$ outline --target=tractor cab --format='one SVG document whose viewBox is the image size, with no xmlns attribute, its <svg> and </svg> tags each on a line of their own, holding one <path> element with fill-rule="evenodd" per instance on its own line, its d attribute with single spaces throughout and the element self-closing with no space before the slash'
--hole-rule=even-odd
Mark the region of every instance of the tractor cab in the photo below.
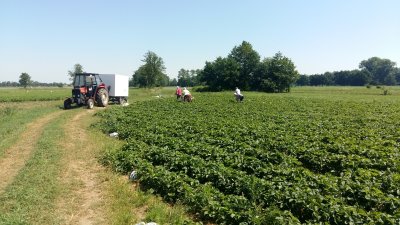
<svg viewBox="0 0 400 225">
<path fill-rule="evenodd" d="M 90 73 L 83 73 L 79 74 L 76 74 L 73 81 L 72 97 L 65 100 L 64 103 L 64 108 L 67 109 L 71 108 L 71 104 L 75 103 L 79 105 L 87 105 L 91 109 L 96 104 L 99 106 L 105 107 L 108 103 L 108 92 L 105 85 L 98 74 Z"/>
<path fill-rule="evenodd" d="M 98 85 L 102 83 L 99 77 L 94 74 L 77 74 L 74 79 L 73 86 L 72 94 L 74 98 L 78 99 L 78 104 L 81 104 L 79 100 L 84 100 L 86 96 L 87 97 L 92 97 L 93 93 L 96 89 Z"/>
</svg>

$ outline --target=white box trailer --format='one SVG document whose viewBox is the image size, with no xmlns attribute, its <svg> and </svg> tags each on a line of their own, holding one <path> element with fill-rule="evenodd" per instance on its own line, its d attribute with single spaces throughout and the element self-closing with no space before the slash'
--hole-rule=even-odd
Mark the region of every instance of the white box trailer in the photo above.
<svg viewBox="0 0 400 225">
<path fill-rule="evenodd" d="M 109 99 L 114 102 L 116 101 L 120 103 L 121 104 L 127 101 L 129 93 L 129 76 L 117 74 L 99 74 L 99 75 L 101 79 L 105 84 L 108 89 L 109 95 Z"/>
</svg>

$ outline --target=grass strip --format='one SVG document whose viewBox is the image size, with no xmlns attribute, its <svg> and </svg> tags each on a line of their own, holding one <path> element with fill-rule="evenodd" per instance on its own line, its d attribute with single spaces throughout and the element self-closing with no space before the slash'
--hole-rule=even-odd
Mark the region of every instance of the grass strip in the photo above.
<svg viewBox="0 0 400 225">
<path fill-rule="evenodd" d="M 189 216 L 184 206 L 178 204 L 174 205 L 170 205 L 166 203 L 160 198 L 151 193 L 140 190 L 140 189 L 127 180 L 116 174 L 114 174 L 108 177 L 111 178 L 107 181 L 110 183 L 108 193 L 109 217 L 109 224 L 135 224 L 141 222 L 155 222 L 159 224 L 200 224 L 193 221 Z"/>
<path fill-rule="evenodd" d="M 15 180 L 6 190 L 4 194 L 0 196 L 0 224 L 60 224 L 61 221 L 57 221 L 57 216 L 53 214 L 55 205 L 54 201 L 61 192 L 62 188 L 55 178 L 60 174 L 59 167 L 62 154 L 57 145 L 59 139 L 63 138 L 63 131 L 61 128 L 62 122 L 66 120 L 66 115 L 64 114 L 48 124 L 45 128 L 39 140 L 36 145 L 32 156 L 18 175 Z"/>
<path fill-rule="evenodd" d="M 59 110 L 54 104 L 50 104 L 45 106 L 21 109 L 17 106 L 7 106 L 3 108 L 0 108 L 0 158 L 4 153 L 5 149 L 9 148 L 13 144 L 15 143 L 19 136 L 26 128 L 27 124 L 42 116 L 54 111 Z"/>
</svg>

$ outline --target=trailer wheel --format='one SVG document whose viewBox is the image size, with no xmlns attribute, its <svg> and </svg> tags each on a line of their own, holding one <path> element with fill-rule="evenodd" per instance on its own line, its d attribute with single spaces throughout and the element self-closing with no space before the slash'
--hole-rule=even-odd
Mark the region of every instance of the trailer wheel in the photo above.
<svg viewBox="0 0 400 225">
<path fill-rule="evenodd" d="M 106 89 L 103 88 L 99 90 L 98 91 L 96 95 L 96 101 L 98 105 L 102 107 L 106 107 L 108 104 L 109 98 L 108 93 Z"/>
<path fill-rule="evenodd" d="M 88 99 L 87 102 L 87 108 L 89 109 L 93 109 L 94 105 L 94 103 L 93 99 Z"/>
<path fill-rule="evenodd" d="M 119 104 L 122 105 L 126 103 L 127 101 L 125 97 L 120 97 L 119 100 Z"/>
</svg>

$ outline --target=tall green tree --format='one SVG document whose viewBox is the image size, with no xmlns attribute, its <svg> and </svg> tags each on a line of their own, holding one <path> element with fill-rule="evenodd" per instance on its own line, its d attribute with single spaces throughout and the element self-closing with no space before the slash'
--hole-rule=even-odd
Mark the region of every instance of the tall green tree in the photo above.
<svg viewBox="0 0 400 225">
<path fill-rule="evenodd" d="M 240 66 L 238 62 L 232 58 L 225 58 L 219 57 L 213 62 L 207 62 L 200 76 L 200 81 L 206 83 L 212 91 L 220 91 L 226 89 L 233 89 L 237 86 L 241 87 L 240 72 Z"/>
<path fill-rule="evenodd" d="M 201 69 L 194 69 L 190 70 L 190 78 L 192 85 L 193 86 L 202 85 L 200 79 L 200 75 L 202 71 Z"/>
<path fill-rule="evenodd" d="M 254 50 L 252 46 L 249 42 L 243 41 L 241 45 L 237 46 L 234 47 L 228 56 L 228 58 L 233 59 L 240 65 L 239 73 L 240 73 L 239 79 L 239 83 L 235 84 L 239 86 L 244 90 L 250 90 L 254 79 L 253 75 L 255 70 L 260 62 L 260 55 Z"/>
<path fill-rule="evenodd" d="M 170 79 L 166 74 L 162 74 L 162 75 L 158 77 L 156 82 L 156 86 L 164 87 L 169 85 L 169 81 Z"/>
<path fill-rule="evenodd" d="M 132 83 L 134 87 L 144 87 L 146 86 L 146 82 L 144 74 L 145 72 L 145 68 L 143 65 L 139 67 L 138 70 L 135 71 L 132 78 Z"/>
<path fill-rule="evenodd" d="M 82 73 L 84 72 L 83 69 L 82 65 L 81 65 L 78 63 L 73 66 L 73 70 L 69 70 L 68 72 L 69 80 L 72 81 L 73 81 L 74 78 L 76 74 Z"/>
<path fill-rule="evenodd" d="M 274 57 L 265 59 L 260 63 L 260 55 L 253 49 L 251 44 L 245 41 L 244 40 L 240 46 L 235 46 L 226 58 L 219 57 L 213 62 L 207 62 L 199 77 L 201 82 L 205 82 L 209 89 L 213 91 L 217 91 L 231 89 L 238 87 L 243 90 L 259 90 L 271 92 L 279 92 L 290 91 L 290 86 L 296 81 L 299 76 L 294 64 L 291 60 L 280 53 L 277 53 Z"/>
<path fill-rule="evenodd" d="M 144 56 L 145 58 L 141 61 L 145 63 L 145 64 L 139 67 L 139 69 L 134 73 L 133 78 L 135 84 L 141 87 L 148 87 L 161 86 L 168 85 L 164 83 L 169 80 L 168 76 L 165 73 L 165 68 L 164 63 L 162 58 L 158 56 L 154 52 L 148 51 Z"/>
<path fill-rule="evenodd" d="M 396 83 L 396 77 L 394 73 L 391 73 L 385 77 L 384 82 L 385 85 L 390 85 L 388 86 L 396 85 L 397 81 Z"/>
<path fill-rule="evenodd" d="M 394 80 L 393 77 L 395 76 L 396 70 L 396 63 L 388 59 L 382 59 L 378 57 L 373 57 L 366 60 L 364 60 L 360 63 L 359 68 L 364 71 L 367 71 L 371 76 L 373 83 L 380 84 L 390 83 Z"/>
<path fill-rule="evenodd" d="M 178 84 L 178 82 L 176 78 L 172 78 L 174 79 L 170 79 L 169 86 L 177 86 Z"/>
<path fill-rule="evenodd" d="M 397 84 L 400 84 L 400 68 L 396 68 L 395 72 L 395 76 Z"/>
<path fill-rule="evenodd" d="M 30 75 L 27 73 L 21 73 L 19 81 L 19 84 L 25 88 L 32 83 Z"/>
<path fill-rule="evenodd" d="M 368 73 L 364 71 L 360 70 L 353 70 L 348 72 L 350 73 L 349 77 L 349 82 L 348 80 L 349 85 L 354 86 L 363 86 L 369 83 L 370 83 L 370 77 Z"/>
<path fill-rule="evenodd" d="M 185 70 L 186 69 L 183 69 L 183 68 L 178 71 L 178 85 L 184 87 L 191 86 L 190 79 L 190 74 L 189 70 Z"/>
<path fill-rule="evenodd" d="M 187 70 L 182 68 L 182 69 L 179 70 L 178 75 L 178 79 L 177 83 L 178 85 L 183 87 L 188 86 L 195 86 L 200 84 L 199 77 L 200 72 L 201 74 L 201 70 Z"/>
<path fill-rule="evenodd" d="M 306 86 L 310 85 L 310 79 L 308 75 L 300 75 L 298 80 L 296 81 L 296 85 L 301 86 Z"/>
<path fill-rule="evenodd" d="M 267 58 L 262 61 L 255 72 L 255 76 L 260 83 L 259 89 L 263 91 L 270 92 L 289 92 L 291 86 L 299 77 L 298 73 L 293 62 L 288 58 L 284 56 L 279 52 L 271 58 Z"/>
<path fill-rule="evenodd" d="M 301 75 L 299 79 L 296 81 L 296 85 L 304 86 L 305 85 L 311 85 L 315 86 L 322 85 L 327 86 L 331 85 L 348 86 L 363 86 L 370 83 L 370 73 L 364 70 L 360 70 L 356 69 L 357 70 L 351 70 L 330 72 L 326 72 L 323 74 L 309 75 Z M 308 78 L 308 83 L 303 81 Z"/>
<path fill-rule="evenodd" d="M 335 84 L 337 85 L 344 86 L 349 85 L 349 79 L 350 73 L 347 71 L 337 71 L 339 72 L 334 72 L 333 75 L 334 75 L 333 78 Z"/>
</svg>

